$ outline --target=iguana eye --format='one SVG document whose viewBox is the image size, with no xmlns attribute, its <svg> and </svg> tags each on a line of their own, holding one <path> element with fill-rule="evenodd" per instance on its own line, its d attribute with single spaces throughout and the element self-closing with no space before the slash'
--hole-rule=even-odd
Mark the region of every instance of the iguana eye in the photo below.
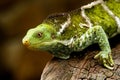
<svg viewBox="0 0 120 80">
<path fill-rule="evenodd" d="M 41 35 L 44 34 L 40 32 L 37 34 L 39 38 L 43 36 Z"/>
</svg>

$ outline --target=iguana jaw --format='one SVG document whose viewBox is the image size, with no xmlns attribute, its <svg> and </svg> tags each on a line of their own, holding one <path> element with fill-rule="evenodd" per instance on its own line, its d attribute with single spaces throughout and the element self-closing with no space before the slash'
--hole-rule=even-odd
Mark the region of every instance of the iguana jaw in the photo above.
<svg viewBox="0 0 120 80">
<path fill-rule="evenodd" d="M 52 46 L 56 45 L 56 44 L 61 41 L 57 40 L 51 40 L 42 42 L 30 43 L 30 41 L 28 40 L 24 40 L 23 38 L 23 41 L 22 41 L 25 46 L 30 49 L 35 50 L 48 50 L 52 48 Z"/>
<path fill-rule="evenodd" d="M 49 50 L 59 43 L 64 45 L 67 46 L 70 44 L 71 44 L 71 43 L 73 40 L 73 38 L 69 39 L 71 40 L 59 40 L 57 39 L 44 41 L 40 42 L 42 41 L 39 42 L 36 42 L 32 43 L 28 40 L 23 39 L 23 41 L 22 41 L 25 46 L 30 49 L 35 50 Z"/>
</svg>

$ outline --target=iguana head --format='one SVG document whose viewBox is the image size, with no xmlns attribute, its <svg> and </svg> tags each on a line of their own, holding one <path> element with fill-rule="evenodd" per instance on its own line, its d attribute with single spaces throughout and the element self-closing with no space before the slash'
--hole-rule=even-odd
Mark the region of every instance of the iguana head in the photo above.
<svg viewBox="0 0 120 80">
<path fill-rule="evenodd" d="M 32 29 L 28 30 L 27 34 L 25 36 L 22 41 L 24 45 L 31 49 L 45 50 L 49 50 L 50 47 L 51 49 L 51 46 L 55 45 L 57 42 L 57 38 L 56 40 L 57 36 L 57 33 L 53 26 L 49 24 L 41 24 L 36 27 Z"/>
</svg>

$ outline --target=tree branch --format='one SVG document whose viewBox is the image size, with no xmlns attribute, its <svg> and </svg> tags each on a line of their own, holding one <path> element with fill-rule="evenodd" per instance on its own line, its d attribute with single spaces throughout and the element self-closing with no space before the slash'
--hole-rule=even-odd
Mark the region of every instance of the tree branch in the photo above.
<svg viewBox="0 0 120 80">
<path fill-rule="evenodd" d="M 84 54 L 86 55 L 81 56 L 77 54 L 76 55 L 76 56 L 72 54 L 70 59 L 66 60 L 58 59 L 59 58 L 54 58 L 50 61 L 49 61 L 44 69 L 43 74 L 42 72 L 41 80 L 120 80 L 120 35 L 118 35 L 118 36 L 114 38 L 111 40 L 110 41 L 112 49 L 112 51 L 113 59 L 115 63 L 114 70 L 111 70 L 107 69 L 100 65 L 98 61 L 94 59 L 93 60 L 94 55 L 98 53 L 99 51 L 98 47 L 96 50 L 96 47 L 97 45 L 92 46 L 79 53 Z"/>
</svg>

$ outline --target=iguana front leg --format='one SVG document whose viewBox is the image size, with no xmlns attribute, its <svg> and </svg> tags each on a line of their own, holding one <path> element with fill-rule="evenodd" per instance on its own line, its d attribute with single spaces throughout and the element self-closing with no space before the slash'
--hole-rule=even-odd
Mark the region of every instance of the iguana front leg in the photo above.
<svg viewBox="0 0 120 80">
<path fill-rule="evenodd" d="M 97 55 L 96 54 L 94 58 L 99 60 L 101 64 L 102 63 L 106 68 L 110 69 L 114 69 L 113 68 L 114 63 L 111 55 L 111 49 L 108 41 L 108 37 L 107 37 L 105 32 L 104 31 L 101 26 L 95 26 L 95 29 L 92 31 L 96 33 L 96 38 L 95 36 L 96 40 L 94 40 L 95 42 L 99 44 L 100 48 L 102 51 L 100 51 Z"/>
<path fill-rule="evenodd" d="M 85 34 L 84 33 L 81 37 L 74 40 L 71 45 L 75 47 L 73 47 L 74 49 L 74 51 L 79 51 L 84 49 L 90 45 L 94 43 L 98 43 L 100 47 L 101 51 L 93 58 L 98 59 L 99 62 L 103 64 L 106 68 L 110 69 L 114 69 L 113 68 L 114 63 L 112 59 L 110 46 L 108 40 L 108 38 L 106 34 L 102 28 L 101 26 L 95 26 L 93 27 L 88 29 Z"/>
</svg>

